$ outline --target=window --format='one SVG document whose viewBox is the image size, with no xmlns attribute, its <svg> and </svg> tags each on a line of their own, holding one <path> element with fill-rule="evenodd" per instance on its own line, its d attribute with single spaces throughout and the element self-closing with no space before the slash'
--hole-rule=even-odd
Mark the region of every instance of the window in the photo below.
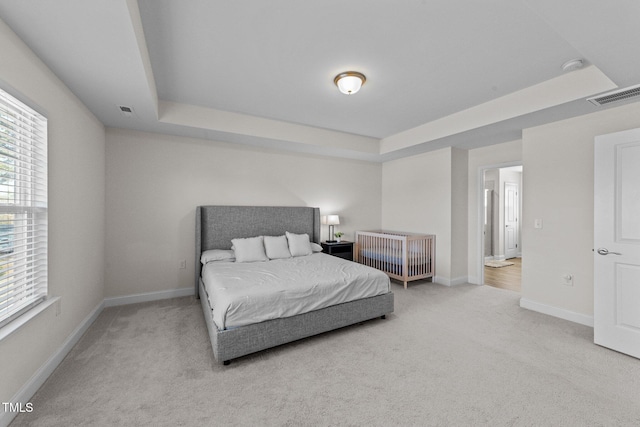
<svg viewBox="0 0 640 427">
<path fill-rule="evenodd" d="M 5 325 L 47 297 L 47 119 L 0 89 L 0 327 Z"/>
</svg>

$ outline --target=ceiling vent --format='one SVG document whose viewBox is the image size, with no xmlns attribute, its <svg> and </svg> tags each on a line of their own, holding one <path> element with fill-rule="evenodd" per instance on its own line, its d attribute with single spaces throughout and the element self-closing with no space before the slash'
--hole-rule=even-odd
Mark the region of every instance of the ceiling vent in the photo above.
<svg viewBox="0 0 640 427">
<path fill-rule="evenodd" d="M 126 117 L 133 117 L 135 114 L 133 108 L 128 106 L 119 105 L 117 106 L 121 114 Z"/>
<path fill-rule="evenodd" d="M 588 101 L 597 106 L 602 106 L 614 102 L 625 100 L 635 97 L 640 96 L 640 85 L 636 85 L 626 88 L 620 89 L 603 94 L 593 97 L 587 99 Z"/>
</svg>

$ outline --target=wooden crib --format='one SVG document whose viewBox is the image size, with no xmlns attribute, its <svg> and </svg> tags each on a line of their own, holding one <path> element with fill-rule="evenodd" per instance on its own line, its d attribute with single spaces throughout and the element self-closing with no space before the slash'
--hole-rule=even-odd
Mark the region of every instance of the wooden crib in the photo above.
<svg viewBox="0 0 640 427">
<path fill-rule="evenodd" d="M 405 290 L 409 281 L 434 277 L 435 271 L 435 235 L 429 235 L 380 230 L 382 231 L 356 231 L 355 258 L 356 262 L 384 271 L 389 277 L 403 282 Z"/>
</svg>

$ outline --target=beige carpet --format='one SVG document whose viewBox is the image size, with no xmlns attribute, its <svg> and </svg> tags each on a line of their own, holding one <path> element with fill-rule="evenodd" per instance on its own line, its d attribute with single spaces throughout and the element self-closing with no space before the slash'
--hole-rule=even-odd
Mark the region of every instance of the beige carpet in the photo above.
<svg viewBox="0 0 640 427">
<path fill-rule="evenodd" d="M 32 400 L 34 412 L 19 415 L 11 426 L 278 426 L 282 425 L 373 426 L 640 426 L 640 361 L 594 345 L 590 328 L 522 309 L 518 305 L 518 294 L 486 286 L 469 285 L 449 287 L 423 282 L 404 290 L 395 283 L 396 311 L 385 320 L 379 319 L 239 359 L 226 367 L 214 363 L 206 330 L 198 302 L 189 297 L 106 309 Z"/>
<path fill-rule="evenodd" d="M 514 265 L 514 263 L 509 261 L 508 261 L 489 260 L 491 261 L 485 261 L 485 265 L 486 267 L 499 268 Z"/>
</svg>

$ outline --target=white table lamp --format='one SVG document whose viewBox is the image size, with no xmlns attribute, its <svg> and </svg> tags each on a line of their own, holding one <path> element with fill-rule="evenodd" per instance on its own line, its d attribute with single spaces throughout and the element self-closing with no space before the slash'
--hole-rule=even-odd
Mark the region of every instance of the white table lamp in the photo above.
<svg viewBox="0 0 640 427">
<path fill-rule="evenodd" d="M 323 217 L 323 219 L 322 223 L 325 224 L 329 225 L 329 239 L 326 240 L 327 243 L 335 243 L 336 241 L 334 238 L 334 226 L 340 224 L 339 217 L 338 215 L 327 215 Z"/>
</svg>

